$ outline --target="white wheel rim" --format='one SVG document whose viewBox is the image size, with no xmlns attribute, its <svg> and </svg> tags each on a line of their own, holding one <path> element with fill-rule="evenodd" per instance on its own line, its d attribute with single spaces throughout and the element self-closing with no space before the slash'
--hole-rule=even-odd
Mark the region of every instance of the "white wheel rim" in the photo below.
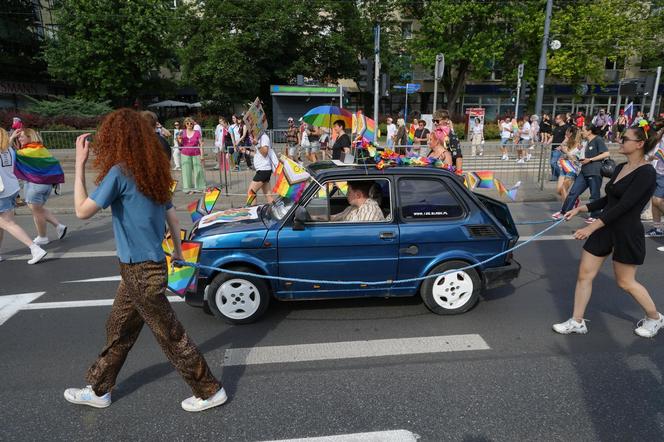
<svg viewBox="0 0 664 442">
<path fill-rule="evenodd" d="M 225 281 L 217 290 L 215 294 L 215 303 L 220 312 L 225 316 L 231 319 L 241 320 L 249 317 L 255 313 L 258 309 L 261 301 L 259 291 L 254 284 L 247 280 L 238 278 Z"/>
<path fill-rule="evenodd" d="M 465 271 L 459 271 L 436 278 L 433 284 L 432 291 L 433 299 L 437 305 L 445 309 L 456 309 L 461 307 L 470 301 L 474 290 L 474 285 L 471 277 Z"/>
</svg>

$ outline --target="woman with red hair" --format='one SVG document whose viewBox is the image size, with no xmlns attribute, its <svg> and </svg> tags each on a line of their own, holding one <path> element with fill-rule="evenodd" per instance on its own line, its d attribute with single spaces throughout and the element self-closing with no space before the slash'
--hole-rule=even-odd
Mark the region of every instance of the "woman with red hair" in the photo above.
<svg viewBox="0 0 664 442">
<path fill-rule="evenodd" d="M 173 260 L 182 260 L 179 223 L 172 205 L 170 187 L 172 182 L 169 160 L 163 151 L 154 131 L 140 114 L 130 109 L 120 109 L 108 115 L 101 124 L 91 147 L 96 157 L 94 163 L 99 172 L 96 180 L 97 188 L 89 197 L 86 189 L 85 168 L 90 146 L 87 133 L 79 136 L 76 142 L 75 205 L 76 215 L 81 219 L 88 219 L 101 209 L 111 206 L 113 227 L 120 266 L 121 280 L 106 327 L 106 345 L 87 373 L 88 386 L 84 388 L 70 388 L 64 391 L 65 399 L 72 403 L 104 408 L 111 404 L 111 391 L 128 353 L 138 337 L 144 323 L 148 325 L 165 354 L 191 388 L 195 395 L 182 401 L 182 408 L 188 411 L 200 411 L 223 404 L 227 399 L 225 391 L 211 372 L 204 358 L 179 321 L 165 295 L 167 280 L 167 269 L 162 244 L 165 223 L 170 230 L 174 245 Z"/>
</svg>

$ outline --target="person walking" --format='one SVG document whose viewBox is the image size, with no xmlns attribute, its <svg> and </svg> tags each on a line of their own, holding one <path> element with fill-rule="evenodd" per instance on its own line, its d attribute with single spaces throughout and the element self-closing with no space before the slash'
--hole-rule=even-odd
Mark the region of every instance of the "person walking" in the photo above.
<svg viewBox="0 0 664 442">
<path fill-rule="evenodd" d="M 271 140 L 267 134 L 263 133 L 257 141 L 257 148 L 253 159 L 253 163 L 256 171 L 248 190 L 248 197 L 247 201 L 249 205 L 253 204 L 256 194 L 261 189 L 268 203 L 273 203 L 273 198 L 270 194 L 270 182 L 271 176 L 278 164 L 278 159 L 271 146 Z"/>
<path fill-rule="evenodd" d="M 560 148 L 560 146 L 564 140 L 568 126 L 566 122 L 564 114 L 559 114 L 555 116 L 554 122 L 555 124 L 552 129 L 551 142 L 551 149 L 550 164 L 552 175 L 549 181 L 557 181 L 561 173 L 559 165 L 559 160 L 562 155 Z"/>
<path fill-rule="evenodd" d="M 386 122 L 386 148 L 392 150 L 394 149 L 395 142 L 394 141 L 397 131 L 397 126 L 393 123 L 393 119 L 391 117 L 387 117 Z"/>
<path fill-rule="evenodd" d="M 67 226 L 61 223 L 53 213 L 44 207 L 50 196 L 54 186 L 64 182 L 64 173 L 58 160 L 51 155 L 43 144 L 40 136 L 34 129 L 25 128 L 14 132 L 9 141 L 10 145 L 19 145 L 16 155 L 15 172 L 18 179 L 25 181 L 25 200 L 32 213 L 37 233 L 34 243 L 40 246 L 47 245 L 50 241 L 47 235 L 47 224 L 51 224 L 56 230 L 57 239 L 62 240 L 67 232 Z"/>
<path fill-rule="evenodd" d="M 402 117 L 397 120 L 397 131 L 394 137 L 394 144 L 395 152 L 400 155 L 406 155 L 408 142 L 408 134 L 405 121 Z"/>
<path fill-rule="evenodd" d="M 575 126 L 570 126 L 567 130 L 565 139 L 561 145 L 562 157 L 559 159 L 561 174 L 558 179 L 556 190 L 561 202 L 565 201 L 581 167 L 579 159 L 583 152 L 583 148 L 581 144 L 581 130 Z M 560 219 L 563 215 L 559 212 L 553 215 L 553 219 Z M 575 206 L 579 204 L 578 197 L 575 202 Z M 563 161 L 569 167 L 563 167 Z M 569 165 L 571 165 L 574 170 L 570 170 Z"/>
<path fill-rule="evenodd" d="M 482 120 L 478 117 L 474 118 L 474 123 L 471 130 L 471 156 L 475 157 L 477 153 L 481 157 L 483 153 L 484 134 Z"/>
<path fill-rule="evenodd" d="M 174 121 L 173 140 L 173 146 L 172 153 L 173 161 L 174 165 L 173 170 L 181 170 L 181 160 L 180 145 L 179 143 L 181 138 L 182 130 L 180 129 L 180 125 L 179 121 Z"/>
<path fill-rule="evenodd" d="M 299 128 L 295 125 L 293 117 L 289 117 L 287 121 L 288 123 L 288 127 L 286 131 L 286 145 L 283 154 L 289 158 L 294 160 L 297 150 L 297 146 L 300 141 Z"/>
<path fill-rule="evenodd" d="M 524 115 L 521 123 L 518 127 L 518 140 L 515 136 L 515 141 L 517 144 L 517 158 L 518 156 L 517 164 L 523 164 L 531 158 L 531 155 L 528 149 L 529 149 L 532 140 L 531 137 L 531 128 L 529 116 Z"/>
<path fill-rule="evenodd" d="M 574 182 L 560 210 L 560 215 L 564 215 L 575 206 L 577 200 L 585 190 L 589 188 L 591 194 L 590 198 L 591 202 L 595 201 L 600 199 L 600 194 L 602 181 L 602 177 L 600 172 L 603 160 L 610 156 L 609 152 L 604 139 L 600 136 L 602 129 L 587 122 L 582 129 L 581 134 L 587 141 L 583 157 L 580 161 L 581 165 L 581 170 Z M 589 224 L 593 223 L 599 214 L 599 210 L 592 210 L 589 217 L 584 221 Z M 554 219 L 560 218 L 553 215 Z"/>
<path fill-rule="evenodd" d="M 624 132 L 628 125 L 628 120 L 623 108 L 619 109 L 619 115 L 616 121 L 616 131 L 615 136 L 616 142 L 620 143 Z"/>
<path fill-rule="evenodd" d="M 645 241 L 640 214 L 654 192 L 656 185 L 656 172 L 644 155 L 658 143 L 657 137 L 649 135 L 646 128 L 634 128 L 627 131 L 620 147 L 619 152 L 627 157 L 627 161 L 617 166 L 612 177 L 605 187 L 606 195 L 602 198 L 572 210 L 564 216 L 568 220 L 581 212 L 602 211 L 593 223 L 575 232 L 574 237 L 579 240 L 585 240 L 576 285 L 572 317 L 564 322 L 553 325 L 553 331 L 563 334 L 579 333 L 584 335 L 588 330 L 584 317 L 592 292 L 592 284 L 607 257 L 612 254 L 615 279 L 618 286 L 632 296 L 644 311 L 646 315 L 638 324 L 634 332 L 641 337 L 654 337 L 664 324 L 664 316 L 659 313 L 647 289 L 635 279 L 637 267 L 643 264 L 646 254 Z M 598 128 L 598 137 L 602 128 Z"/>
<path fill-rule="evenodd" d="M 184 119 L 185 128 L 182 132 L 180 145 L 181 145 L 182 185 L 183 192 L 190 194 L 203 191 L 205 187 L 205 181 L 203 167 L 201 161 L 201 151 L 200 147 L 201 141 L 201 132 L 194 129 L 194 121 L 188 117 Z"/>
<path fill-rule="evenodd" d="M 89 196 L 86 187 L 85 168 L 90 148 L 86 133 L 76 139 L 75 209 L 78 219 L 89 219 L 100 210 L 110 206 L 120 268 L 121 279 L 110 314 L 106 323 L 106 344 L 87 372 L 86 378 L 88 385 L 83 388 L 69 388 L 64 391 L 64 399 L 71 403 L 100 408 L 111 406 L 111 392 L 121 369 L 144 324 L 149 327 L 164 353 L 192 390 L 193 395 L 180 403 L 185 411 L 197 412 L 221 405 L 227 400 L 226 392 L 211 372 L 203 356 L 177 318 L 165 294 L 167 282 L 167 266 L 161 244 L 166 224 L 173 240 L 172 260 L 182 260 L 179 223 L 171 200 L 169 163 L 151 129 L 138 113 L 130 109 L 120 109 L 111 113 L 102 121 L 91 148 L 95 155 L 95 165 L 99 172 L 96 181 L 98 188 Z M 133 134 L 131 142 L 123 134 L 127 129 Z"/>
<path fill-rule="evenodd" d="M 31 240 L 28 235 L 14 220 L 14 213 L 16 205 L 16 198 L 19 192 L 19 182 L 14 172 L 14 168 L 16 161 L 16 153 L 10 146 L 8 133 L 2 128 L 0 128 L 0 246 L 3 238 L 3 232 L 6 231 L 11 235 L 30 249 L 31 257 L 28 261 L 28 264 L 35 264 L 42 260 L 48 253 Z M 0 261 L 4 260 L 0 255 Z"/>
<path fill-rule="evenodd" d="M 508 148 L 510 141 L 512 137 L 512 127 L 510 123 L 507 117 L 500 120 L 499 126 L 501 139 L 501 144 L 500 148 L 501 152 L 501 160 L 509 160 L 508 152 Z"/>
<path fill-rule="evenodd" d="M 547 114 L 542 114 L 542 120 L 540 124 L 540 142 L 545 145 L 549 145 L 552 141 L 552 128 L 550 120 L 550 116 Z"/>
</svg>

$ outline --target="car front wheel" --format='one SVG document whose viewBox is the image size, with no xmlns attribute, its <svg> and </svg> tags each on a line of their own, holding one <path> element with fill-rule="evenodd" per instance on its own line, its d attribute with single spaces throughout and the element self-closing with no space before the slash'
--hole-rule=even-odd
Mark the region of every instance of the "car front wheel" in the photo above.
<svg viewBox="0 0 664 442">
<path fill-rule="evenodd" d="M 449 315 L 462 313 L 467 311 L 477 303 L 482 283 L 479 275 L 475 269 L 468 269 L 464 271 L 457 271 L 441 276 L 426 279 L 421 286 L 420 293 L 424 303 L 432 312 L 442 315 Z M 449 261 L 440 264 L 430 271 L 430 275 L 438 274 L 467 266 L 468 263 L 461 261 Z"/>
<path fill-rule="evenodd" d="M 221 271 L 213 280 L 208 289 L 207 304 L 214 315 L 231 324 L 245 324 L 254 322 L 266 312 L 270 299 L 269 288 L 265 280 L 259 278 L 244 276 L 238 276 L 227 273 Z M 256 271 L 245 267 L 232 268 L 237 271 L 251 273 Z"/>
</svg>

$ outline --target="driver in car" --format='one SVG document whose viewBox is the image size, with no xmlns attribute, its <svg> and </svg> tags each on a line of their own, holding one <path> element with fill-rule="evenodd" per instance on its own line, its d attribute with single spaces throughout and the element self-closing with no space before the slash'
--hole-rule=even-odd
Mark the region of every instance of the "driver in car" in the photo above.
<svg viewBox="0 0 664 442">
<path fill-rule="evenodd" d="M 347 199 L 350 206 L 338 214 L 331 215 L 330 221 L 360 222 L 373 221 L 384 221 L 385 219 L 382 211 L 377 201 L 369 196 L 371 189 L 375 182 L 372 181 L 350 181 L 348 184 Z"/>
</svg>

